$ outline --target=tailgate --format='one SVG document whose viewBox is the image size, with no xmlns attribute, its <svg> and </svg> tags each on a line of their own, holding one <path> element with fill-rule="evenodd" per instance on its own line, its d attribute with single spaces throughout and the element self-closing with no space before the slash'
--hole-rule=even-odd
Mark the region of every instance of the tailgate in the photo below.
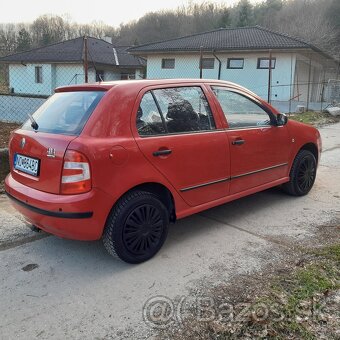
<svg viewBox="0 0 340 340">
<path fill-rule="evenodd" d="M 13 133 L 10 144 L 10 161 L 11 173 L 14 179 L 23 184 L 38 190 L 51 193 L 59 194 L 60 190 L 60 183 L 62 171 L 64 154 L 70 142 L 78 136 L 71 136 L 23 130 L 19 129 Z"/>
</svg>

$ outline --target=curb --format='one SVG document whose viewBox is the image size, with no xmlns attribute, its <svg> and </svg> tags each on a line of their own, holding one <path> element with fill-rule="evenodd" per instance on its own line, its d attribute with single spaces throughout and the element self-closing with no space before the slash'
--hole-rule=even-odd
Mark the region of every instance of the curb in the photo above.
<svg viewBox="0 0 340 340">
<path fill-rule="evenodd" d="M 9 172 L 9 163 L 8 148 L 1 148 L 0 151 L 0 182 L 2 181 Z"/>
</svg>

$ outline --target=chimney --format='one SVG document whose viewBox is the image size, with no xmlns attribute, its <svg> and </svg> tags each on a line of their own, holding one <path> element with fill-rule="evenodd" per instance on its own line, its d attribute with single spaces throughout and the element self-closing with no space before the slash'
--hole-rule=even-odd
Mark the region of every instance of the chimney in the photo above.
<svg viewBox="0 0 340 340">
<path fill-rule="evenodd" d="M 102 38 L 103 40 L 111 44 L 112 44 L 112 37 L 106 36 Z"/>
</svg>

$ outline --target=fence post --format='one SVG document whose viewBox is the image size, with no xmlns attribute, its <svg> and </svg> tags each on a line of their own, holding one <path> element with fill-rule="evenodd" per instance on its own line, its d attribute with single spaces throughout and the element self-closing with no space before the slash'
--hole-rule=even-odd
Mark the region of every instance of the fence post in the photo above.
<svg viewBox="0 0 340 340">
<path fill-rule="evenodd" d="M 289 106 L 289 114 L 291 114 L 292 98 L 293 98 L 292 87 L 294 90 L 294 87 L 293 82 L 294 84 L 294 79 L 292 79 L 293 77 L 293 55 L 291 52 L 291 62 L 290 69 L 291 67 L 290 78 L 290 89 Z M 293 84 L 293 87 L 292 86 Z"/>
<path fill-rule="evenodd" d="M 310 93 L 310 85 L 311 69 L 311 64 L 312 62 L 310 57 L 309 62 L 308 78 L 307 91 L 307 96 L 306 111 L 310 110 L 309 109 Z"/>
<path fill-rule="evenodd" d="M 268 70 L 269 68 L 268 81 L 268 103 L 272 102 L 271 101 L 271 90 L 272 74 L 272 53 L 270 49 L 269 51 L 269 66 Z"/>
<path fill-rule="evenodd" d="M 321 101 L 320 108 L 320 113 L 322 113 L 323 107 L 324 92 L 325 88 L 325 69 L 321 70 L 323 71 L 322 86 L 321 92 L 321 96 L 320 103 Z"/>
</svg>

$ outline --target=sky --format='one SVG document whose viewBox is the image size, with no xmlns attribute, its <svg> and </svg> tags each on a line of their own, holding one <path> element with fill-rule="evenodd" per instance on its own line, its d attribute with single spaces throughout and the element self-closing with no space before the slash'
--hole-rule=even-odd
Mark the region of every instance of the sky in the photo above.
<svg viewBox="0 0 340 340">
<path fill-rule="evenodd" d="M 99 0 L 95 1 L 75 0 L 11 0 L 9 1 L 1 0 L 0 7 L 0 23 L 18 23 L 23 22 L 28 23 L 33 21 L 39 16 L 44 14 L 65 15 L 69 17 L 72 21 L 80 23 L 90 23 L 94 21 L 101 21 L 107 24 L 117 27 L 121 23 L 126 23 L 132 20 L 138 19 L 148 12 L 166 9 L 175 9 L 179 6 L 188 4 L 189 0 Z M 238 0 L 225 0 L 223 1 L 213 1 L 211 2 L 222 3 L 231 5 L 238 2 Z M 201 3 L 206 2 L 206 0 L 193 0 L 192 3 Z M 251 0 L 251 2 L 257 2 L 260 0 Z"/>
</svg>

